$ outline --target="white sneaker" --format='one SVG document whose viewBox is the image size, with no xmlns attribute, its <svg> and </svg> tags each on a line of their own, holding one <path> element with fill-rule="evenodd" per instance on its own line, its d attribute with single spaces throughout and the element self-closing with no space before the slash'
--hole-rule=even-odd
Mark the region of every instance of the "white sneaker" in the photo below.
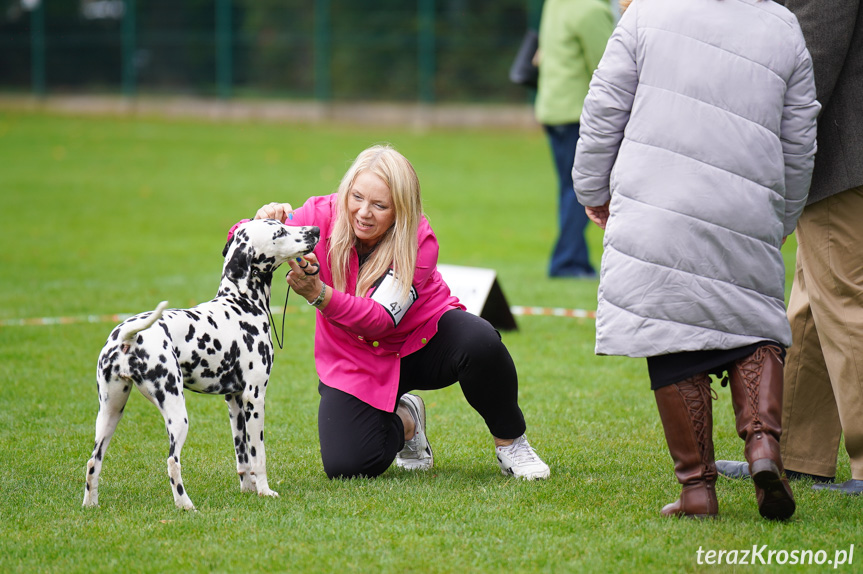
<svg viewBox="0 0 863 574">
<path fill-rule="evenodd" d="M 415 435 L 412 439 L 405 441 L 404 447 L 396 456 L 395 462 L 398 467 L 410 470 L 430 470 L 433 465 L 433 454 L 425 433 L 426 423 L 425 407 L 422 398 L 416 395 L 406 394 L 399 399 L 399 404 L 406 407 L 415 423 Z"/>
<path fill-rule="evenodd" d="M 501 470 L 504 475 L 530 480 L 547 478 L 550 473 L 549 467 L 538 456 L 526 439 L 524 434 L 508 446 L 496 446 L 496 454 Z"/>
</svg>

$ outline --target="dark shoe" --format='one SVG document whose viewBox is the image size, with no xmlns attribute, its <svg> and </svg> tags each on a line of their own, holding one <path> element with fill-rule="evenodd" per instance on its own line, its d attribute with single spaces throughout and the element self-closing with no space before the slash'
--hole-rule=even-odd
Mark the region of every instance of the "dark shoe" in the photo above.
<svg viewBox="0 0 863 574">
<path fill-rule="evenodd" d="M 749 470 L 749 463 L 744 461 L 738 461 L 716 460 L 716 466 L 718 474 L 726 478 L 733 479 L 747 479 L 751 478 Z"/>
<path fill-rule="evenodd" d="M 715 517 L 718 513 L 718 504 L 715 490 L 716 472 L 712 434 L 712 401 L 709 376 L 702 374 L 656 390 L 655 396 L 669 451 L 674 462 L 674 472 L 682 487 L 680 498 L 662 509 L 661 513 L 666 516 L 683 516 L 697 518 Z"/>
<path fill-rule="evenodd" d="M 812 486 L 812 490 L 827 490 L 838 491 L 850 495 L 858 495 L 863 494 L 863 480 L 858 480 L 852 479 L 843 483 L 837 484 L 816 484 Z"/>
<path fill-rule="evenodd" d="M 783 471 L 779 443 L 781 428 L 783 381 L 783 366 L 780 358 L 780 349 L 772 344 L 759 347 L 751 356 L 737 360 L 729 371 L 729 379 L 738 435 L 745 441 L 744 454 L 755 484 L 756 498 L 760 513 L 765 519 L 786 520 L 792 516 L 796 507 L 792 492 Z"/>
<path fill-rule="evenodd" d="M 786 477 L 790 480 L 797 480 L 806 479 L 811 480 L 817 483 L 832 483 L 835 481 L 835 477 L 830 477 L 794 471 L 787 469 L 785 471 Z"/>
<path fill-rule="evenodd" d="M 733 479 L 750 479 L 749 464 L 744 461 L 737 461 L 717 460 L 716 465 L 718 474 L 726 478 Z M 836 477 L 830 477 L 806 473 L 785 469 L 785 475 L 790 480 L 810 480 L 817 483 L 833 483 Z"/>
</svg>

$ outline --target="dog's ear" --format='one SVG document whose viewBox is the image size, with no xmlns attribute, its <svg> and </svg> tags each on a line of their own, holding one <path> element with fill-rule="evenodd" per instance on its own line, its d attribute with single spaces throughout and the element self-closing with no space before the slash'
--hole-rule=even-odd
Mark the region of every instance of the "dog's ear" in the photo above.
<svg viewBox="0 0 863 574">
<path fill-rule="evenodd" d="M 243 281 L 249 274 L 251 266 L 251 261 L 247 252 L 239 246 L 231 254 L 230 258 L 225 264 L 224 272 L 226 277 L 236 284 L 241 294 L 246 294 L 246 283 Z M 225 249 L 225 255 L 227 255 L 228 249 L 232 242 L 229 242 Z"/>
<path fill-rule="evenodd" d="M 232 234 L 224 247 L 222 253 L 222 255 L 223 259 L 227 254 L 230 247 L 233 242 L 234 238 L 233 234 Z"/>
</svg>

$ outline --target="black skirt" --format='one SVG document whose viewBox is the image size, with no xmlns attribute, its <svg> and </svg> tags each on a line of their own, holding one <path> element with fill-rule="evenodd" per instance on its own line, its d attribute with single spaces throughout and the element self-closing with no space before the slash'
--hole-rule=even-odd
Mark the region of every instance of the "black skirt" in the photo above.
<svg viewBox="0 0 863 574">
<path fill-rule="evenodd" d="M 652 391 L 684 380 L 700 373 L 705 373 L 720 376 L 731 367 L 736 360 L 744 358 L 752 354 L 761 346 L 772 345 L 781 348 L 781 358 L 784 363 L 786 349 L 774 341 L 765 340 L 751 345 L 727 350 L 714 350 L 688 351 L 657 356 L 647 357 L 648 371 Z"/>
</svg>

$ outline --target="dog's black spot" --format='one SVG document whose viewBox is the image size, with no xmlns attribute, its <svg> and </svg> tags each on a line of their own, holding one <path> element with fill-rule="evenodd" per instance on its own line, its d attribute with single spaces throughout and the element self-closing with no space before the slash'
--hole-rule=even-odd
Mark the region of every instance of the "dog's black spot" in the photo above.
<svg viewBox="0 0 863 574">
<path fill-rule="evenodd" d="M 180 390 L 178 387 L 176 377 L 174 373 L 169 373 L 166 378 L 165 391 L 172 395 L 176 396 L 180 394 Z"/>
<path fill-rule="evenodd" d="M 191 341 L 195 334 L 195 330 L 194 325 L 189 324 L 189 330 L 186 336 L 185 335 L 185 340 L 187 343 Z"/>
<path fill-rule="evenodd" d="M 250 453 L 252 457 L 256 457 L 256 450 L 254 446 L 252 446 L 250 450 Z"/>
<path fill-rule="evenodd" d="M 191 310 L 186 309 L 181 311 L 190 319 L 195 322 L 199 322 L 200 320 L 200 316 L 195 312 Z"/>
<path fill-rule="evenodd" d="M 208 333 L 204 333 L 201 337 L 198 338 L 197 343 L 198 349 L 203 350 L 204 350 L 207 344 L 211 339 L 211 337 Z"/>
<path fill-rule="evenodd" d="M 207 318 L 208 323 L 215 329 L 218 329 L 218 325 L 212 317 L 213 316 L 208 315 Z"/>
<path fill-rule="evenodd" d="M 267 375 L 271 374 L 270 373 L 273 360 L 273 349 L 271 343 L 261 340 L 258 344 L 258 353 L 265 368 Z"/>
<path fill-rule="evenodd" d="M 181 497 L 184 493 L 184 489 L 182 485 L 183 484 L 177 484 L 176 487 L 177 492 Z"/>
<path fill-rule="evenodd" d="M 219 339 L 214 339 L 213 343 L 216 350 L 219 351 L 222 349 L 222 345 Z"/>
<path fill-rule="evenodd" d="M 146 370 L 143 374 L 143 378 L 148 381 L 151 381 L 158 389 L 159 385 L 159 381 L 168 375 L 169 372 L 166 367 L 162 364 L 156 364 L 152 369 Z"/>
<path fill-rule="evenodd" d="M 162 328 L 168 338 L 170 338 L 171 334 L 165 322 L 160 320 L 157 324 Z M 165 344 L 167 344 L 167 340 L 166 339 Z"/>
<path fill-rule="evenodd" d="M 251 324 L 241 320 L 240 325 L 241 329 L 246 332 L 253 335 L 257 335 L 260 333 L 259 329 L 255 326 Z"/>
<path fill-rule="evenodd" d="M 167 358 L 163 355 L 160 354 L 159 356 L 159 360 L 161 363 L 165 363 L 167 362 Z"/>
</svg>

